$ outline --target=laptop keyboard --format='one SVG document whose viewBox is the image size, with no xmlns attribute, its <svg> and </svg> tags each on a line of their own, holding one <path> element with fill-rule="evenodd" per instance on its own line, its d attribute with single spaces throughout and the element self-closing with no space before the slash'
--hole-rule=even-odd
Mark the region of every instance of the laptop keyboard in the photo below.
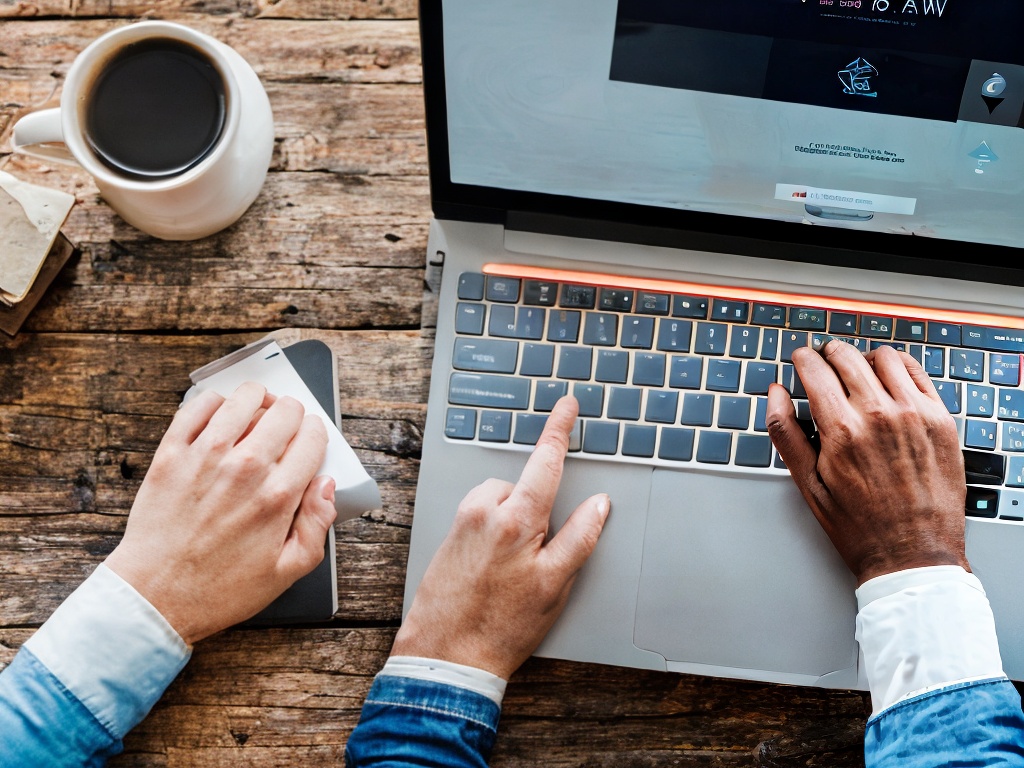
<svg viewBox="0 0 1024 768">
<path fill-rule="evenodd" d="M 571 438 L 570 452 L 583 457 L 729 472 L 789 474 L 767 435 L 765 420 L 768 384 L 779 381 L 791 392 L 799 418 L 810 436 L 814 430 L 805 393 L 791 361 L 792 351 L 834 335 L 864 352 L 886 344 L 907 352 L 922 364 L 956 422 L 966 463 L 968 489 L 967 516 L 1024 522 L 1024 388 L 1020 388 L 1024 330 L 1001 328 L 989 316 L 922 310 L 886 305 L 865 305 L 845 300 L 551 270 L 504 266 L 509 274 L 462 273 L 459 278 L 445 426 L 447 439 L 522 450 L 535 443 L 556 400 L 569 393 L 579 401 L 579 418 Z"/>
</svg>

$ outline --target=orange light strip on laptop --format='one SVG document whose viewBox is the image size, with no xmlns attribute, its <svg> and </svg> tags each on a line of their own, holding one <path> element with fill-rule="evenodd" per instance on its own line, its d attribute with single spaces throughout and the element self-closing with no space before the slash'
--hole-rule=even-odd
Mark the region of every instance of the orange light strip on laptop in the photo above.
<svg viewBox="0 0 1024 768">
<path fill-rule="evenodd" d="M 489 263 L 484 265 L 483 272 L 488 275 L 534 280 L 632 289 L 664 293 L 675 293 L 743 300 L 882 316 L 908 318 L 958 324 L 969 324 L 1001 328 L 1024 329 L 1024 317 L 1018 317 L 890 303 L 871 302 L 827 296 L 769 291 L 755 288 L 696 283 L 592 272 L 563 270 L 512 264 Z"/>
</svg>

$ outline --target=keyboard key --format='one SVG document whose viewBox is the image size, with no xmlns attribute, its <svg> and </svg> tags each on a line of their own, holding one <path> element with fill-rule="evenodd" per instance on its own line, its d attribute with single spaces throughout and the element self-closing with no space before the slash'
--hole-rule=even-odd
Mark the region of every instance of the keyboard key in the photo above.
<svg viewBox="0 0 1024 768">
<path fill-rule="evenodd" d="M 618 316 L 605 313 L 587 313 L 585 321 L 583 340 L 584 344 L 599 346 L 615 346 L 618 339 Z"/>
<path fill-rule="evenodd" d="M 733 429 L 746 430 L 749 424 L 751 398 L 745 397 L 720 397 L 719 404 L 717 427 L 725 429 Z"/>
<path fill-rule="evenodd" d="M 516 307 L 499 305 L 491 307 L 490 316 L 488 322 L 488 335 L 507 338 L 514 338 L 516 329 Z"/>
<path fill-rule="evenodd" d="M 484 327 L 485 317 L 485 305 L 481 304 L 463 303 L 457 303 L 455 323 L 455 330 L 457 334 L 472 335 L 482 335 Z"/>
<path fill-rule="evenodd" d="M 999 329 L 979 326 L 966 325 L 962 327 L 962 345 L 967 347 L 998 352 L 1017 353 L 1024 353 L 1024 331 L 1020 330 Z"/>
<path fill-rule="evenodd" d="M 995 392 L 994 388 L 971 384 L 967 386 L 966 407 L 966 416 L 976 416 L 989 417 L 993 415 L 995 410 Z"/>
<path fill-rule="evenodd" d="M 763 333 L 762 337 L 761 352 L 759 358 L 767 361 L 777 360 L 779 355 L 780 341 L 781 331 L 774 329 L 766 329 Z"/>
<path fill-rule="evenodd" d="M 989 355 L 988 374 L 987 380 L 993 384 L 1005 386 L 1017 386 L 1020 382 L 1020 367 L 1021 357 L 1017 354 L 1004 354 L 994 353 Z"/>
<path fill-rule="evenodd" d="M 998 512 L 999 492 L 995 490 L 986 488 L 974 488 L 968 487 L 965 503 L 965 514 L 972 517 L 995 518 Z"/>
<path fill-rule="evenodd" d="M 928 375 L 934 377 L 940 377 L 944 375 L 945 369 L 944 355 L 945 351 L 942 347 L 925 347 L 923 367 Z"/>
<path fill-rule="evenodd" d="M 804 332 L 783 331 L 782 336 L 781 361 L 787 363 L 792 361 L 792 353 L 799 348 L 808 346 L 809 334 Z"/>
<path fill-rule="evenodd" d="M 760 303 L 753 303 L 751 323 L 758 325 L 770 326 L 780 328 L 785 327 L 787 315 L 786 308 L 780 305 L 776 305 Z"/>
<path fill-rule="evenodd" d="M 597 363 L 594 378 L 599 382 L 625 384 L 628 380 L 629 353 L 619 350 L 597 350 Z"/>
<path fill-rule="evenodd" d="M 619 424 L 599 421 L 587 421 L 584 426 L 582 451 L 589 453 L 608 455 L 612 455 L 617 452 L 618 446 Z"/>
<path fill-rule="evenodd" d="M 646 458 L 653 457 L 655 449 L 657 428 L 653 426 L 645 426 L 628 424 L 624 426 L 621 451 L 622 455 Z"/>
<path fill-rule="evenodd" d="M 796 330 L 817 331 L 826 331 L 826 326 L 827 314 L 826 310 L 794 307 L 789 310 L 789 327 Z"/>
<path fill-rule="evenodd" d="M 480 413 L 479 440 L 486 442 L 499 442 L 506 443 L 510 441 L 512 417 L 511 412 L 485 410 Z"/>
<path fill-rule="evenodd" d="M 592 286 L 572 285 L 567 284 L 562 286 L 561 294 L 559 304 L 560 307 L 573 309 L 593 309 L 596 302 L 596 288 Z"/>
<path fill-rule="evenodd" d="M 894 322 L 892 317 L 888 317 L 871 315 L 861 315 L 858 335 L 876 339 L 892 339 L 894 328 Z"/>
<path fill-rule="evenodd" d="M 767 394 L 768 388 L 771 383 L 775 383 L 778 379 L 778 365 L 773 363 L 751 362 L 745 363 L 745 373 L 743 390 L 746 394 L 759 395 Z"/>
<path fill-rule="evenodd" d="M 837 312 L 831 312 L 828 328 L 828 333 L 835 336 L 848 335 L 856 335 L 858 331 L 859 321 L 857 314 Z"/>
<path fill-rule="evenodd" d="M 1012 520 L 1019 522 L 1024 522 L 1024 493 L 1004 490 L 999 493 L 999 515 L 1000 519 Z"/>
<path fill-rule="evenodd" d="M 591 378 L 592 362 L 592 350 L 588 348 L 567 346 L 561 346 L 559 354 L 559 361 L 557 374 L 558 378 L 580 380 L 587 380 Z"/>
<path fill-rule="evenodd" d="M 551 345 L 526 343 L 522 345 L 522 358 L 519 374 L 528 376 L 551 377 L 553 369 L 555 347 Z"/>
<path fill-rule="evenodd" d="M 935 322 L 929 322 L 928 325 L 926 341 L 930 344 L 938 344 L 950 346 L 960 346 L 961 342 L 961 328 L 959 325 Z"/>
<path fill-rule="evenodd" d="M 760 333 L 761 329 L 753 327 L 744 327 L 738 326 L 733 328 L 730 341 L 729 352 L 729 356 L 737 358 L 752 359 L 756 357 L 758 352 L 760 339 Z"/>
<path fill-rule="evenodd" d="M 934 383 L 936 390 L 950 414 L 957 414 L 961 413 L 961 385 L 955 382 L 938 381 Z"/>
<path fill-rule="evenodd" d="M 634 292 L 630 290 L 607 288 L 601 288 L 599 295 L 598 308 L 602 310 L 609 311 L 628 312 L 632 311 L 634 298 Z"/>
<path fill-rule="evenodd" d="M 577 383 L 573 385 L 573 394 L 578 402 L 579 408 L 579 416 L 592 417 L 599 417 L 603 414 L 604 393 L 604 389 L 603 385 L 595 384 L 585 384 Z"/>
<path fill-rule="evenodd" d="M 908 354 L 916 360 L 919 364 L 923 364 L 923 345 L 919 344 L 910 344 L 908 347 Z"/>
<path fill-rule="evenodd" d="M 949 354 L 949 378 L 967 381 L 983 381 L 985 371 L 984 352 L 976 350 L 958 349 L 950 349 Z"/>
<path fill-rule="evenodd" d="M 719 392 L 738 392 L 739 388 L 741 368 L 741 362 L 737 360 L 721 359 L 708 360 L 708 370 L 706 384 L 708 390 Z"/>
<path fill-rule="evenodd" d="M 684 425 L 710 427 L 712 422 L 714 403 L 714 395 L 705 394 L 688 393 L 684 395 L 680 423 Z"/>
<path fill-rule="evenodd" d="M 670 360 L 669 386 L 674 388 L 691 389 L 699 389 L 701 385 L 703 366 L 703 358 L 687 356 L 685 357 L 673 356 Z"/>
<path fill-rule="evenodd" d="M 694 319 L 707 319 L 709 304 L 709 299 L 705 298 L 685 295 L 674 295 L 672 301 L 672 315 L 676 317 Z"/>
<path fill-rule="evenodd" d="M 737 444 L 735 462 L 736 466 L 755 467 L 769 467 L 771 463 L 772 451 L 772 442 L 768 436 L 741 434 L 737 436 Z"/>
<path fill-rule="evenodd" d="M 658 455 L 661 459 L 676 461 L 688 461 L 692 460 L 695 430 L 664 427 L 661 431 L 661 436 Z"/>
<path fill-rule="evenodd" d="M 539 307 L 519 307 L 516 314 L 515 337 L 520 339 L 533 340 L 540 340 L 543 336 L 543 332 L 546 314 L 546 309 Z"/>
<path fill-rule="evenodd" d="M 644 291 L 638 291 L 637 294 L 635 311 L 639 314 L 652 315 L 667 315 L 669 311 L 670 299 L 669 294 L 656 293 Z"/>
<path fill-rule="evenodd" d="M 488 276 L 486 282 L 486 297 L 488 301 L 507 303 L 515 303 L 519 300 L 520 284 L 519 278 L 513 278 L 493 276 Z"/>
<path fill-rule="evenodd" d="M 634 357 L 634 366 L 632 384 L 640 386 L 663 387 L 665 379 L 666 355 L 653 353 L 636 353 Z"/>
<path fill-rule="evenodd" d="M 450 377 L 448 398 L 450 403 L 457 405 L 488 407 L 515 410 L 524 410 L 528 408 L 530 397 L 530 380 L 511 377 L 482 374 L 453 373 Z"/>
<path fill-rule="evenodd" d="M 657 349 L 661 351 L 686 353 L 690 351 L 690 341 L 692 333 L 692 322 L 684 320 L 661 319 L 659 323 Z"/>
<path fill-rule="evenodd" d="M 696 335 L 694 350 L 697 354 L 706 355 L 722 355 L 726 352 L 728 326 L 717 323 L 703 323 L 697 323 Z"/>
<path fill-rule="evenodd" d="M 919 320 L 912 320 L 900 318 L 895 321 L 895 329 L 894 338 L 901 341 L 922 342 L 926 340 L 926 322 Z"/>
<path fill-rule="evenodd" d="M 535 445 L 541 434 L 548 418 L 547 415 L 524 413 L 520 413 L 515 415 L 515 429 L 513 438 L 513 442 L 517 444 L 530 445 Z"/>
<path fill-rule="evenodd" d="M 1001 485 L 1004 479 L 1006 458 L 1000 454 L 966 449 L 962 451 L 965 464 L 966 483 L 976 485 Z"/>
<path fill-rule="evenodd" d="M 718 464 L 728 464 L 731 452 L 732 433 L 702 430 L 699 435 L 696 460 L 701 463 Z"/>
<path fill-rule="evenodd" d="M 559 310 L 551 312 L 547 336 L 547 340 L 553 342 L 576 343 L 578 339 L 581 315 L 580 311 Z"/>
<path fill-rule="evenodd" d="M 1009 459 L 1005 482 L 1007 486 L 1017 488 L 1024 488 L 1024 456 L 1011 456 Z"/>
<path fill-rule="evenodd" d="M 563 381 L 542 381 L 537 383 L 535 390 L 534 401 L 534 410 L 541 412 L 550 412 L 557 401 L 568 393 L 568 383 Z"/>
<path fill-rule="evenodd" d="M 675 423 L 678 404 L 678 392 L 668 391 L 650 390 L 648 394 L 645 412 L 645 420 L 661 423 L 670 424 Z"/>
<path fill-rule="evenodd" d="M 475 436 L 477 411 L 463 408 L 448 408 L 446 413 L 445 434 L 447 437 L 455 439 L 471 439 Z"/>
<path fill-rule="evenodd" d="M 996 444 L 996 426 L 994 422 L 971 419 L 967 419 L 964 440 L 965 447 L 970 448 L 989 450 L 995 450 Z"/>
<path fill-rule="evenodd" d="M 465 272 L 460 275 L 457 290 L 458 299 L 473 301 L 481 301 L 484 297 L 484 288 L 485 282 L 484 275 L 477 273 Z"/>
<path fill-rule="evenodd" d="M 877 341 L 870 341 L 870 350 L 874 350 L 884 346 L 896 349 L 902 352 L 907 352 L 907 345 L 901 342 L 885 341 Z"/>
<path fill-rule="evenodd" d="M 748 302 L 719 299 L 712 299 L 712 310 L 710 319 L 720 321 L 726 321 L 734 323 L 746 323 L 749 318 L 749 314 L 750 306 Z"/>
<path fill-rule="evenodd" d="M 517 342 L 488 339 L 470 339 L 456 338 L 453 356 L 453 367 L 462 370 L 499 373 L 511 373 L 515 371 L 518 358 L 519 346 Z"/>
<path fill-rule="evenodd" d="M 610 389 L 607 413 L 608 418 L 615 419 L 637 421 L 640 416 L 642 390 L 633 388 L 611 387 Z"/>
<path fill-rule="evenodd" d="M 1013 421 L 1024 422 L 1024 391 L 1008 389 L 999 389 L 998 394 L 998 410 L 997 415 L 999 419 Z"/>
<path fill-rule="evenodd" d="M 558 295 L 558 284 L 554 282 L 528 280 L 523 283 L 523 303 L 529 305 L 535 305 L 547 307 L 551 307 L 555 306 Z"/>
<path fill-rule="evenodd" d="M 654 328 L 654 318 L 631 316 L 623 318 L 621 337 L 620 343 L 622 347 L 633 349 L 651 349 L 653 344 Z"/>
<path fill-rule="evenodd" d="M 767 432 L 766 421 L 767 399 L 764 397 L 757 397 L 756 402 L 753 429 L 759 432 Z"/>
<path fill-rule="evenodd" d="M 790 362 L 782 366 L 781 384 L 787 389 L 793 398 L 806 398 L 807 394 L 795 368 Z"/>
<path fill-rule="evenodd" d="M 1000 445 L 1003 451 L 1019 453 L 1024 452 L 1024 425 L 1012 422 L 1004 422 L 1002 425 L 1002 435 Z"/>
</svg>

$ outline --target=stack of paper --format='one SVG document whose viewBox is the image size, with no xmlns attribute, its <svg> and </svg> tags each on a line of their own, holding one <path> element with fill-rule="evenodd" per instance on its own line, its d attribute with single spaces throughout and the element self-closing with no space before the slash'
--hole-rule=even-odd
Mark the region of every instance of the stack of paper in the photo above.
<svg viewBox="0 0 1024 768">
<path fill-rule="evenodd" d="M 68 241 L 60 235 L 60 230 L 76 199 L 71 194 L 26 183 L 5 172 L 0 171 L 0 295 L 0 329 L 10 334 L 15 333 L 23 320 L 73 251 Z"/>
</svg>

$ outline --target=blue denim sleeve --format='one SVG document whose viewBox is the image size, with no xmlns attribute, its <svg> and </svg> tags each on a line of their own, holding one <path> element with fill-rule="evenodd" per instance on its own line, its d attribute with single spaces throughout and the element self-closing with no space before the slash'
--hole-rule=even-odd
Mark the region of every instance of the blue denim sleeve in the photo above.
<svg viewBox="0 0 1024 768">
<path fill-rule="evenodd" d="M 925 693 L 894 704 L 868 721 L 865 736 L 865 760 L 867 768 L 937 768 L 943 766 L 972 766 L 988 768 L 1024 767 L 1024 716 L 1019 695 L 1010 680 L 1001 678 L 958 683 Z"/>
<path fill-rule="evenodd" d="M 364 704 L 360 720 L 347 742 L 345 756 L 346 768 L 407 768 L 411 766 L 444 766 L 448 768 L 485 768 L 494 743 L 501 708 L 491 699 L 468 689 L 440 683 L 390 675 L 377 675 Z"/>
<path fill-rule="evenodd" d="M 22 646 L 9 666 L 0 673 L 0 768 L 97 768 L 104 765 L 109 757 L 122 751 L 122 742 L 103 727 L 87 708 L 26 648 Z"/>
</svg>

